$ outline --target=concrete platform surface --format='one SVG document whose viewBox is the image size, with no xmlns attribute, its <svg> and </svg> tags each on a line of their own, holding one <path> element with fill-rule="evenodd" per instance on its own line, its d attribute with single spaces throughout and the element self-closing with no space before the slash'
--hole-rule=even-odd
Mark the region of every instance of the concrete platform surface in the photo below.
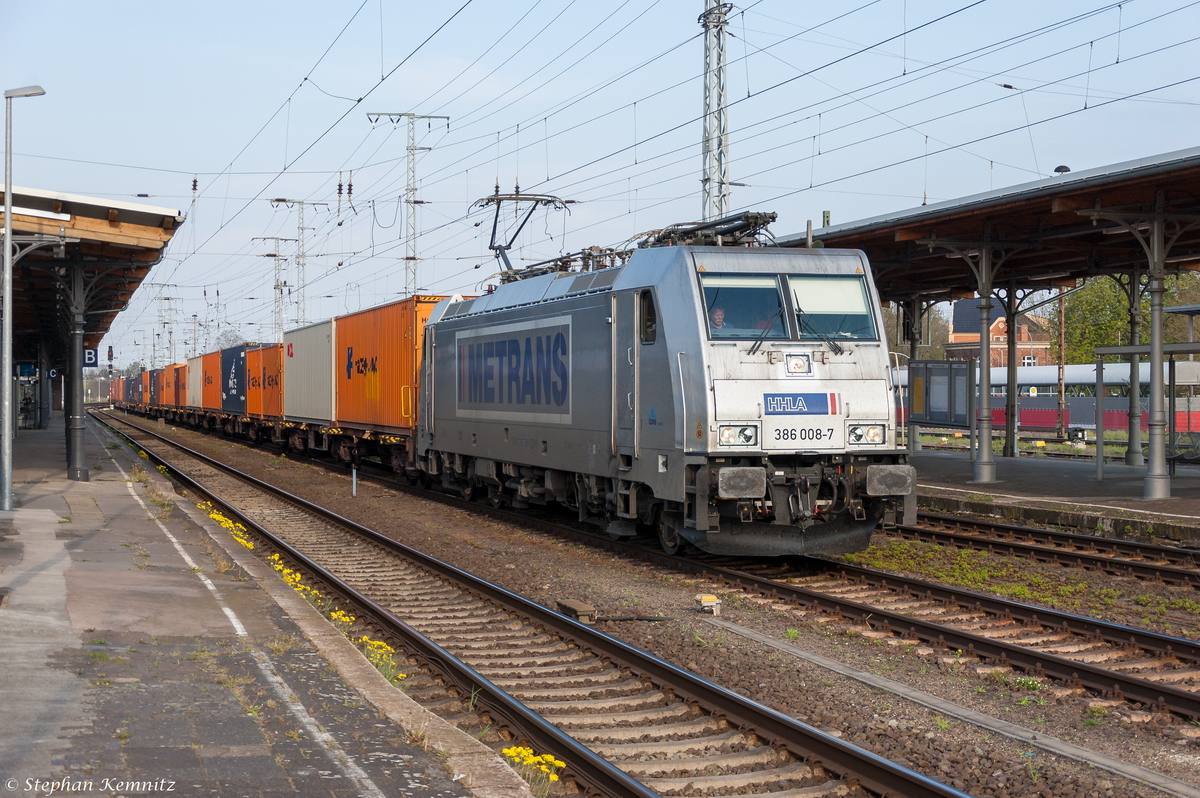
<svg viewBox="0 0 1200 798">
<path fill-rule="evenodd" d="M 1041 456 L 995 457 L 996 482 L 974 483 L 974 464 L 966 453 L 925 450 L 910 455 L 910 461 L 916 468 L 921 507 L 934 510 L 988 512 L 1011 519 L 1015 523 L 1057 523 L 1056 518 L 1105 536 L 1170 538 L 1193 545 L 1200 545 L 1200 467 L 1180 466 L 1171 481 L 1171 498 L 1155 500 L 1143 500 L 1145 468 L 1107 462 L 1103 480 L 1097 480 L 1095 460 L 1065 460 Z"/>
<path fill-rule="evenodd" d="M 48 431 L 20 430 L 14 446 L 14 511 L 0 514 L 0 657 L 6 665 L 0 687 L 0 780 L 7 795 L 60 793 L 273 796 L 394 796 L 529 798 L 528 787 L 489 748 L 422 709 L 391 685 L 313 608 L 135 455 L 90 419 L 86 443 L 90 482 L 67 481 L 63 421 L 57 414 Z"/>
</svg>

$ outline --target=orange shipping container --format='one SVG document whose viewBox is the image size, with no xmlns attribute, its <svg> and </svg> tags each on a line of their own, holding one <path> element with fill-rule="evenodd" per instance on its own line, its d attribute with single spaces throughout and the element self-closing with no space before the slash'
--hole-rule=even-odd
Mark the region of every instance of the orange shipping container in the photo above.
<svg viewBox="0 0 1200 798">
<path fill-rule="evenodd" d="M 282 344 L 265 344 L 260 347 L 247 350 L 247 414 L 259 418 L 277 418 L 282 416 Z"/>
<path fill-rule="evenodd" d="M 251 417 L 261 417 L 263 401 L 262 388 L 263 384 L 262 373 L 262 356 L 263 348 L 257 347 L 246 349 L 246 414 Z"/>
<path fill-rule="evenodd" d="M 174 393 L 172 406 L 182 408 L 187 406 L 186 394 L 187 392 L 187 375 L 188 365 L 185 363 L 175 365 L 172 369 L 174 372 Z"/>
<path fill-rule="evenodd" d="M 169 405 L 169 395 L 172 391 L 173 375 L 173 369 L 169 366 L 165 368 L 152 373 L 152 378 L 156 383 L 153 395 L 156 405 L 161 406 Z"/>
<path fill-rule="evenodd" d="M 149 404 L 150 400 L 150 389 L 151 371 L 144 371 L 140 373 L 138 400 L 138 404 Z"/>
<path fill-rule="evenodd" d="M 423 328 L 434 305 L 444 297 L 438 296 L 419 296 L 336 318 L 337 349 L 335 353 L 336 417 L 338 426 L 407 433 L 416 423 L 417 390 Z"/>
<path fill-rule="evenodd" d="M 221 353 L 219 352 L 209 353 L 202 356 L 202 398 L 201 405 L 206 410 L 220 412 L 222 408 L 221 384 Z"/>
</svg>

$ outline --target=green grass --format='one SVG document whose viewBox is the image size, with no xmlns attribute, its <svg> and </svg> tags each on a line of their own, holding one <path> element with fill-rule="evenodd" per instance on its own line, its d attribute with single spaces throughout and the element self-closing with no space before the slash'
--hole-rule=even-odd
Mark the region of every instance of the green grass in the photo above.
<svg viewBox="0 0 1200 798">
<path fill-rule="evenodd" d="M 1067 572 L 1049 576 L 1026 560 L 969 549 L 959 550 L 921 542 L 890 539 L 863 552 L 844 556 L 848 562 L 889 571 L 909 573 L 953 586 L 990 593 L 1027 603 L 1046 605 L 1070 611 L 1105 611 L 1149 624 L 1168 622 L 1184 623 L 1178 615 L 1200 618 L 1200 601 L 1190 598 L 1172 598 L 1150 594 L 1123 593 L 1118 587 L 1095 589 L 1088 582 Z"/>
</svg>

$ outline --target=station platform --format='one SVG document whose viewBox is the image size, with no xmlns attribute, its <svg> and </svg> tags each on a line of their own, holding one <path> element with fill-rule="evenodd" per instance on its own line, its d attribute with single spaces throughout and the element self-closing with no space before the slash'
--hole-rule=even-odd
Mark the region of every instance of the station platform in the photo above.
<svg viewBox="0 0 1200 798">
<path fill-rule="evenodd" d="M 63 417 L 56 413 L 48 430 L 21 430 L 14 444 L 14 511 L 0 513 L 0 659 L 6 667 L 0 685 L 0 779 L 8 796 L 63 793 L 273 796 L 373 796 L 532 798 L 527 785 L 486 746 L 429 713 L 391 685 L 317 611 L 127 447 L 90 419 L 86 437 L 90 482 L 67 480 Z"/>
<path fill-rule="evenodd" d="M 1097 481 L 1095 460 L 1068 460 L 1035 455 L 1015 458 L 995 457 L 996 482 L 974 483 L 974 465 L 967 453 L 923 450 L 910 455 L 910 463 L 916 468 L 920 508 L 936 512 L 964 512 L 998 516 L 1017 524 L 1073 526 L 1102 536 L 1135 539 L 1166 538 L 1191 546 L 1200 546 L 1200 467 L 1180 465 L 1171 481 L 1171 498 L 1155 500 L 1143 500 L 1145 468 L 1106 462 L 1103 481 Z"/>
</svg>

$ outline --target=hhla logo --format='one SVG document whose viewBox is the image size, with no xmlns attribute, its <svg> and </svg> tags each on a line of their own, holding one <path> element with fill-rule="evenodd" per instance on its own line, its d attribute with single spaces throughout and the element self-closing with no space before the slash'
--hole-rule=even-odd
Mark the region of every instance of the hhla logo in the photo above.
<svg viewBox="0 0 1200 798">
<path fill-rule="evenodd" d="M 763 404 L 766 415 L 798 415 L 802 414 L 819 415 L 837 415 L 837 403 L 836 394 L 828 393 L 780 393 L 780 394 L 763 394 Z"/>
<path fill-rule="evenodd" d="M 766 404 L 767 412 L 772 413 L 806 413 L 808 409 L 802 395 L 775 395 L 777 396 L 766 396 Z"/>
</svg>

